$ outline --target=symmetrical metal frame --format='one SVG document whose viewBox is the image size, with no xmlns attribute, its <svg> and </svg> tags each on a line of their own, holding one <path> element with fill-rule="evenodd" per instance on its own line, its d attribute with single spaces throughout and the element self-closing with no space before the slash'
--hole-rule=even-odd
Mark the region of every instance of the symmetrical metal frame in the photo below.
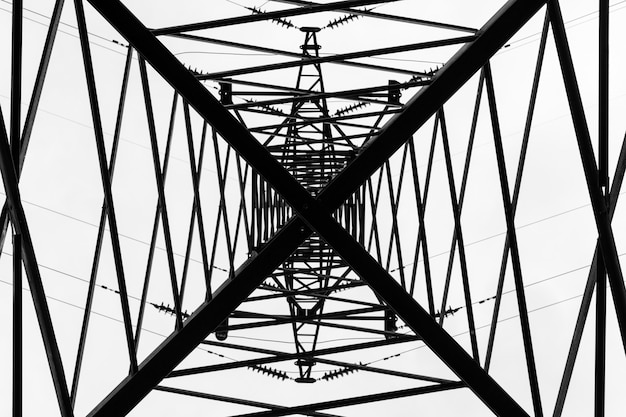
<svg viewBox="0 0 626 417">
<path fill-rule="evenodd" d="M 390 2 L 383 0 L 352 0 L 321 3 L 286 1 L 290 8 L 266 13 L 253 7 L 251 15 L 151 30 L 119 0 L 88 0 L 90 6 L 129 42 L 111 144 L 107 144 L 83 0 L 73 1 L 95 140 L 103 200 L 73 372 L 64 366 L 19 185 L 65 1 L 55 2 L 26 117 L 21 117 L 23 1 L 12 0 L 11 91 L 7 124 L 0 107 L 0 166 L 6 199 L 1 216 L 0 244 L 5 245 L 9 224 L 12 228 L 13 290 L 13 416 L 23 415 L 22 267 L 26 274 L 61 416 L 74 416 L 90 325 L 104 245 L 110 245 L 128 359 L 128 375 L 89 412 L 90 416 L 128 415 L 150 392 L 162 392 L 265 409 L 248 415 L 337 415 L 326 410 L 461 388 L 469 389 L 496 416 L 542 416 L 549 412 L 542 394 L 515 219 L 547 42 L 552 30 L 598 237 L 553 414 L 561 416 L 594 292 L 596 306 L 594 415 L 605 415 L 607 328 L 607 278 L 623 345 L 626 352 L 626 292 L 612 223 L 626 167 L 626 149 L 623 145 L 613 175 L 609 173 L 609 2 L 599 1 L 599 144 L 594 150 L 558 0 L 510 0 L 478 30 L 462 26 L 374 12 L 369 6 Z M 113 183 L 132 66 L 137 59 L 157 198 L 140 303 L 134 319 Z M 462 215 L 480 108 L 487 105 L 506 234 L 485 351 L 478 338 Z M 333 55 L 319 55 L 315 28 L 301 28 L 307 38 L 300 53 L 206 37 L 189 32 L 267 21 L 291 26 L 287 18 L 325 12 L 343 12 L 345 22 L 360 16 L 463 32 L 462 36 Z M 325 380 L 359 370 L 421 383 L 410 388 L 288 406 L 163 385 L 164 380 L 246 367 L 285 380 L 286 372 L 265 366 L 295 360 L 299 370 L 298 382 L 315 382 L 310 371 L 316 362 L 334 367 Z M 514 182 L 509 178 L 491 59 L 523 26 L 546 10 Z M 520 406 L 520 394 L 502 386 L 490 371 L 510 258 L 530 400 Z M 441 297 L 436 294 L 431 273 L 426 214 L 435 147 L 441 141 L 451 208 L 453 233 Z M 176 110 L 183 106 L 184 136 L 191 179 L 191 209 L 183 267 L 177 266 L 171 206 L 166 184 L 175 136 Z M 281 158 L 273 144 L 309 129 L 329 144 L 335 137 L 350 150 L 337 160 L 344 166 L 311 185 L 294 173 L 294 159 Z M 188 68 L 165 46 L 165 39 L 225 46 L 290 57 L 291 61 L 209 72 Z M 456 376 L 447 378 L 343 360 L 332 355 L 410 343 L 425 344 Z M 446 103 L 473 78 L 478 81 L 461 181 L 455 178 Z M 323 87 L 321 64 L 330 64 L 412 77 L 406 81 L 331 92 Z M 359 58 L 455 46 L 459 48 L 440 69 L 419 71 L 354 61 Z M 225 340 L 235 331 L 290 325 L 296 341 L 294 353 Z M 146 305 L 173 316 L 172 332 L 147 354 L 140 353 Z M 167 278 L 172 306 L 148 302 L 158 239 L 165 244 Z M 279 70 L 314 66 L 314 87 L 288 87 L 244 77 Z M 250 359 L 191 367 L 181 364 L 200 346 L 260 354 Z M 212 145 L 218 186 L 213 244 L 203 192 L 204 156 Z M 204 295 L 190 313 L 186 312 L 192 246 L 197 235 Z M 377 340 L 324 347 L 316 345 L 319 330 L 325 327 L 377 336 Z M 157 102 L 163 101 L 153 79 L 167 83 L 173 95 L 165 147 L 158 140 Z M 403 249 L 401 210 L 407 188 L 411 190 L 417 227 L 411 249 Z M 443 325 L 451 314 L 465 308 L 469 345 L 463 347 Z M 419 180 L 417 133 L 433 124 L 426 177 Z M 288 299 L 291 314 L 281 315 L 240 307 L 271 299 Z M 213 274 L 219 239 L 223 239 L 228 278 L 216 284 Z M 453 310 L 448 306 L 455 265 L 459 268 L 463 305 Z M 328 114 L 327 98 L 352 100 L 346 111 Z M 293 264 L 320 264 L 305 271 L 327 287 L 314 287 Z M 334 292 L 371 288 L 373 301 Z M 229 202 L 228 176 L 236 177 L 240 202 Z M 274 118 L 264 125 L 247 127 L 249 114 Z M 323 310 L 324 301 L 351 304 L 340 311 Z M 307 328 L 315 328 L 309 350 L 300 346 Z M 424 294 L 418 294 L 418 265 L 423 262 Z M 220 84 L 219 100 L 203 83 L 213 80 Z M 399 101 L 399 90 L 417 91 L 404 105 Z M 239 265 L 237 246 L 247 246 L 248 258 Z M 380 229 L 389 228 L 389 243 L 381 249 Z M 385 226 L 381 207 L 386 203 L 391 213 L 390 225 Z M 395 325 L 396 315 L 411 332 L 401 335 Z M 256 98 L 234 104 L 232 95 Z M 307 116 L 305 102 L 316 108 L 314 116 Z M 193 131 L 196 120 L 202 120 L 202 134 Z M 280 111 L 280 106 L 292 106 L 291 114 Z M 400 160 L 398 174 L 392 174 L 392 166 Z M 362 110 L 366 103 L 380 110 Z M 309 311 L 301 306 L 318 301 Z M 283 284 L 283 277 L 299 284 Z"/>
</svg>

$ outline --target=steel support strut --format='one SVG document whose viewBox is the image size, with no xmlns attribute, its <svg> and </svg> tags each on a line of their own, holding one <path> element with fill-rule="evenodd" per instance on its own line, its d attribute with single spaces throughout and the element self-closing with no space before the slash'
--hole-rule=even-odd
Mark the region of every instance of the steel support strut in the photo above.
<svg viewBox="0 0 626 417">
<path fill-rule="evenodd" d="M 190 104 L 206 120 L 270 183 L 301 216 L 333 246 L 341 249 L 340 253 L 389 304 L 495 413 L 509 416 L 528 415 L 480 367 L 382 268 L 330 215 L 424 123 L 459 88 L 543 5 L 543 1 L 515 0 L 508 3 L 486 24 L 474 42 L 465 45 L 437 75 L 430 86 L 423 89 L 407 104 L 405 111 L 393 118 L 375 139 L 369 141 L 356 159 L 321 192 L 318 200 L 313 199 L 284 169 L 211 95 L 118 0 L 89 0 L 98 10 Z M 97 416 L 126 414 L 206 337 L 269 274 L 312 232 L 300 218 L 294 218 L 287 224 L 236 272 L 235 277 L 217 290 L 212 299 L 201 305 L 180 330 L 168 337 L 138 368 L 136 374 L 128 377 L 89 414 Z"/>
<path fill-rule="evenodd" d="M 566 90 L 582 163 L 585 175 L 598 233 L 598 239 L 604 264 L 609 280 L 623 345 L 626 351 L 626 290 L 616 248 L 608 210 L 600 184 L 600 180 L 583 106 L 563 22 L 559 4 L 554 0 L 550 0 L 548 6 L 552 27 Z"/>
<path fill-rule="evenodd" d="M 14 230 L 13 239 L 13 334 L 12 403 L 12 417 L 22 417 L 22 390 L 23 386 L 22 377 L 23 366 L 22 361 L 22 345 L 23 341 L 22 330 L 23 323 L 22 316 L 22 271 L 21 248 L 21 235 Z M 12 7 L 12 36 L 11 59 L 11 93 L 10 134 L 10 144 L 13 163 L 16 167 L 19 161 L 20 147 L 21 100 L 22 81 L 21 77 L 22 69 L 22 37 L 23 5 L 21 0 L 14 0 Z M 4 125 L 0 128 L 4 129 Z"/>
<path fill-rule="evenodd" d="M 133 340 L 132 325 L 121 252 L 111 186 L 111 179 L 108 167 L 99 105 L 98 101 L 92 60 L 82 0 L 74 0 L 81 47 L 93 123 L 99 163 L 100 173 L 104 192 L 115 266 L 127 344 L 131 371 L 135 370 L 137 366 L 137 356 Z"/>
<path fill-rule="evenodd" d="M 49 309 L 26 218 L 21 201 L 18 184 L 16 168 L 11 157 L 10 149 L 2 115 L 0 110 L 0 170 L 6 195 L 9 211 L 15 234 L 19 234 L 21 238 L 21 247 L 23 262 L 30 288 L 34 306 L 42 337 L 55 390 L 62 417 L 68 417 L 73 415 L 63 366 L 59 349 L 57 344 Z"/>
</svg>

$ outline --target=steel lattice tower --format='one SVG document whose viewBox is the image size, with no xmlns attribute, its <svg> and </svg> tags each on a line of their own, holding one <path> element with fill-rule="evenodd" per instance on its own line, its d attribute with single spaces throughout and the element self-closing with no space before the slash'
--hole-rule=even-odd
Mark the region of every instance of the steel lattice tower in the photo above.
<svg viewBox="0 0 626 417">
<path fill-rule="evenodd" d="M 618 201 L 626 165 L 619 74 L 626 61 L 613 46 L 621 36 L 620 5 L 600 0 L 593 10 L 559 1 L 518 0 L 449 6 L 384 0 L 309 1 L 291 0 L 174 4 L 165 0 L 143 4 L 111 0 L 28 2 L 6 1 L 0 98 L 0 164 L 4 201 L 0 219 L 2 302 L 5 366 L 0 414 L 75 416 L 167 415 L 322 416 L 391 414 L 536 416 L 613 415 L 620 407 L 626 336 L 626 289 L 621 268 L 625 214 Z"/>
</svg>

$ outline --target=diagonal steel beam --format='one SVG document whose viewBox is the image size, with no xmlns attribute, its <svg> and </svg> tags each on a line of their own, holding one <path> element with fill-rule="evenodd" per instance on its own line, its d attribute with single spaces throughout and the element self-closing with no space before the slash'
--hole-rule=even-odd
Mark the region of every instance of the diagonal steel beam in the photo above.
<svg viewBox="0 0 626 417">
<path fill-rule="evenodd" d="M 527 415 L 432 319 L 418 304 L 385 273 L 378 276 L 380 265 L 368 255 L 363 257 L 363 249 L 329 215 L 379 167 L 453 94 L 544 4 L 541 0 L 511 0 L 484 27 L 474 42 L 463 47 L 438 74 L 431 86 L 423 89 L 408 104 L 405 110 L 391 120 L 376 139 L 369 141 L 358 157 L 314 200 L 252 136 L 211 95 L 142 24 L 118 0 L 88 0 L 195 109 L 206 120 L 290 203 L 292 207 L 323 233 L 326 238 L 347 240 L 354 250 L 350 253 L 342 248 L 342 254 L 363 269 L 363 262 L 376 268 L 365 274 L 378 291 L 387 288 L 407 302 L 393 302 L 393 308 L 399 310 L 437 354 L 444 358 L 472 389 L 480 391 L 479 395 L 496 412 L 503 415 Z M 127 377 L 89 415 L 97 416 L 126 414 L 206 337 L 270 273 L 312 232 L 301 219 L 294 218 L 237 270 L 234 278 L 215 291 L 213 299 L 202 304 L 180 330 L 168 337 L 139 367 L 135 375 Z M 311 207 L 322 209 L 311 215 Z"/>
<path fill-rule="evenodd" d="M 614 303 L 623 345 L 626 351 L 626 289 L 616 247 L 610 218 L 604 194 L 602 189 L 600 176 L 596 165 L 595 156 L 590 136 L 585 114 L 563 21 L 558 1 L 554 0 L 547 3 L 562 73 L 579 150 L 598 233 L 598 239 L 608 278 Z"/>
<path fill-rule="evenodd" d="M 339 10 L 342 12 L 362 16 L 392 21 L 440 28 L 445 29 L 454 30 L 472 33 L 476 33 L 478 29 L 456 25 L 449 24 L 445 23 L 412 18 L 407 16 L 403 16 L 380 13 L 365 9 L 359 9 L 347 8 Z M 274 2 L 298 5 L 305 7 L 310 7 L 319 3 L 317 3 L 307 0 L 270 0 Z"/>
<path fill-rule="evenodd" d="M 315 13 L 331 11 L 348 7 L 356 7 L 398 1 L 396 0 L 346 0 L 324 4 L 310 5 L 307 7 L 299 7 L 271 12 L 267 12 L 249 15 L 204 22 L 169 27 L 153 30 L 152 33 L 156 35 L 168 35 L 192 31 L 202 30 L 220 27 L 270 20 Z"/>
<path fill-rule="evenodd" d="M 265 408 L 272 411 L 287 409 L 289 407 L 282 406 L 261 402 L 244 399 L 212 394 L 164 386 L 156 386 L 155 390 L 193 397 L 216 401 L 226 402 L 227 403 L 244 405 L 252 407 Z M 335 414 L 320 413 L 313 411 L 309 415 L 313 417 L 342 417 Z"/>
<path fill-rule="evenodd" d="M 281 63 L 261 65 L 252 67 L 229 70 L 201 75 L 197 78 L 204 80 L 211 79 L 211 80 L 248 74 L 263 72 L 280 69 L 299 67 L 303 65 L 315 65 L 323 63 L 337 63 L 352 59 L 365 58 L 402 52 L 413 51 L 462 44 L 473 41 L 477 36 L 473 35 L 417 43 L 347 53 L 315 57 L 308 57 L 304 60 L 301 56 L 296 60 Z M 409 75 L 422 76 L 426 76 L 426 74 L 420 71 L 406 70 L 401 70 Z M 397 67 L 393 71 L 401 71 Z"/>
<path fill-rule="evenodd" d="M 280 410 L 243 414 L 237 415 L 233 417 L 244 417 L 281 416 L 301 414 L 305 413 L 308 415 L 314 411 L 332 409 L 387 400 L 444 391 L 446 390 L 462 388 L 465 385 L 461 382 L 453 382 L 451 383 L 446 383 L 399 390 L 372 394 L 356 397 L 350 397 L 337 400 L 315 403 L 299 406 L 291 407 Z"/>
</svg>

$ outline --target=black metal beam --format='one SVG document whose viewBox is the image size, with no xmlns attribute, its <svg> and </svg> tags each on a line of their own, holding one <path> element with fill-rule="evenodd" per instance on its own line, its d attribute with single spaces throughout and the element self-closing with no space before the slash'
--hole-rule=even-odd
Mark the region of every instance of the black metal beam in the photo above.
<svg viewBox="0 0 626 417">
<path fill-rule="evenodd" d="M 98 230 L 87 293 L 76 358 L 71 389 L 71 401 L 74 406 L 79 383 L 90 320 L 97 277 L 105 230 L 107 214 L 106 207 L 106 201 L 103 201 Z M 121 127 L 123 116 L 131 64 L 132 62 L 132 49 L 128 48 L 118 107 L 115 129 L 109 162 L 109 175 L 113 179 L 115 164 L 121 131 Z"/>
<path fill-rule="evenodd" d="M 65 374 L 58 346 L 36 257 L 28 225 L 22 204 L 18 184 L 18 179 L 15 166 L 11 157 L 11 152 L 2 114 L 0 109 L 0 169 L 11 219 L 15 233 L 21 236 L 21 246 L 23 262 L 30 288 L 34 306 L 44 345 L 61 415 L 65 417 L 73 416 Z"/>
<path fill-rule="evenodd" d="M 307 352 L 291 353 L 284 355 L 260 358 L 248 360 L 199 367 L 174 370 L 167 376 L 168 378 L 199 374 L 210 372 L 232 369 L 254 365 L 273 363 L 303 358 L 312 356 L 317 358 L 321 356 L 339 353 L 373 348 L 381 346 L 389 346 L 395 344 L 403 343 L 421 340 L 418 336 L 401 336 L 388 340 L 379 340 L 349 345 L 340 346 L 332 348 L 322 349 Z M 250 348 L 244 346 L 206 340 L 201 344 L 248 351 Z"/>
<path fill-rule="evenodd" d="M 369 403 L 392 399 L 438 392 L 451 389 L 456 389 L 464 387 L 463 382 L 455 382 L 451 383 L 447 383 L 387 392 L 370 394 L 362 396 L 309 404 L 305 405 L 286 408 L 281 410 L 244 414 L 238 415 L 233 417 L 244 417 L 281 416 L 297 414 L 308 414 L 317 410 L 331 409 L 336 408 Z"/>
<path fill-rule="evenodd" d="M 318 57 L 313 57 L 304 59 L 301 55 L 298 60 L 291 61 L 280 63 L 256 66 L 206 74 L 198 76 L 199 80 L 218 79 L 240 75 L 271 71 L 281 69 L 300 67 L 304 65 L 315 65 L 323 63 L 343 63 L 351 59 L 364 58 L 395 53 L 427 49 L 468 43 L 476 39 L 476 36 L 465 36 L 438 40 L 375 49 Z M 417 76 L 428 76 L 425 72 L 405 69 L 392 68 L 391 71 Z M 382 67 L 369 65 L 374 69 L 386 70 Z"/>
<path fill-rule="evenodd" d="M 248 406 L 268 409 L 273 411 L 276 410 L 287 409 L 287 407 L 261 402 L 231 397 L 200 392 L 159 385 L 154 389 L 159 391 L 205 399 L 209 400 L 218 401 Z M 341 417 L 334 414 L 321 413 L 312 411 L 309 415 L 316 417 Z"/>
<path fill-rule="evenodd" d="M 392 21 L 433 27 L 472 33 L 476 33 L 477 29 L 470 28 L 468 27 L 444 23 L 412 18 L 407 16 L 400 16 L 380 13 L 369 10 L 350 9 L 341 9 L 342 12 L 360 16 L 368 17 Z M 317 4 L 311 1 L 299 0 L 271 0 L 271 1 L 289 4 L 300 5 L 306 7 Z"/>
<path fill-rule="evenodd" d="M 300 94 L 290 97 L 262 101 L 228 105 L 225 107 L 233 110 L 236 109 L 243 109 L 251 107 L 255 107 L 264 105 L 283 104 L 289 104 L 293 102 L 333 98 L 358 98 L 362 95 L 368 95 L 373 92 L 389 90 L 389 85 L 384 86 L 368 87 L 365 88 L 341 91 L 329 92 L 322 92 L 318 93 L 306 92 L 309 94 Z M 418 81 L 412 81 L 399 84 L 398 87 L 400 88 L 421 87 L 429 84 L 429 80 L 422 80 Z M 319 119 L 315 121 L 323 121 L 324 117 Z M 288 115 L 283 115 L 286 117 L 291 117 Z M 237 94 L 236 90 L 233 95 Z"/>
<path fill-rule="evenodd" d="M 144 315 L 147 304 L 147 299 L 151 276 L 154 257 L 160 222 L 159 219 L 161 216 L 161 206 L 157 204 L 155 210 L 153 225 L 146 267 L 142 289 L 141 301 L 137 317 L 135 336 L 135 346 L 139 346 Z M 174 91 L 170 116 L 168 133 L 162 167 L 163 178 L 166 179 L 169 165 L 170 157 L 171 144 L 173 136 L 177 104 L 179 95 Z"/>
<path fill-rule="evenodd" d="M 23 341 L 22 329 L 23 323 L 22 316 L 22 271 L 21 248 L 21 237 L 19 233 L 14 233 L 13 238 L 13 304 L 12 337 L 12 357 L 13 361 L 12 372 L 12 417 L 22 417 L 23 369 L 22 345 Z M 12 5 L 12 21 L 11 72 L 10 121 L 9 120 L 11 154 L 14 166 L 18 165 L 21 148 L 20 144 L 22 79 L 22 42 L 23 4 L 22 0 L 13 0 Z M 5 128 L 3 123 L 1 129 Z"/>
<path fill-rule="evenodd" d="M 33 127 L 49 63 L 60 20 L 64 0 L 57 0 L 51 17 L 47 35 L 42 54 L 37 75 L 35 81 L 32 94 L 23 129 L 21 139 L 19 161 L 16 165 L 18 178 L 19 180 L 30 140 Z M 0 247 L 3 247 L 8 228 L 9 216 L 8 206 L 5 202 L 0 215 Z"/>
<path fill-rule="evenodd" d="M 600 185 L 600 180 L 585 114 L 563 21 L 558 1 L 552 0 L 547 3 L 554 37 L 566 91 L 582 164 L 584 171 L 599 238 L 600 247 L 611 289 L 623 345 L 626 351 L 626 289 L 616 247 L 605 198 Z"/>
<path fill-rule="evenodd" d="M 13 236 L 13 336 L 13 348 L 12 389 L 12 417 L 21 417 L 23 406 L 23 357 L 22 353 L 23 345 L 23 338 L 22 329 L 23 323 L 22 270 L 21 247 L 21 236 L 15 233 Z"/>
<path fill-rule="evenodd" d="M 173 37 L 220 45 L 224 46 L 249 50 L 270 54 L 270 55 L 287 56 L 297 58 L 302 58 L 302 54 L 289 51 L 277 50 L 277 49 L 258 46 L 217 39 L 198 36 L 196 35 L 180 34 L 178 35 L 170 35 Z M 427 76 L 428 74 L 416 71 L 412 71 L 385 66 L 349 61 L 334 61 L 333 64 L 383 71 L 394 73 L 409 74 L 407 75 Z M 207 79 L 207 77 L 202 75 L 198 75 L 198 79 Z M 221 78 L 219 82 L 223 81 Z"/>
<path fill-rule="evenodd" d="M 608 190 L 609 180 L 608 176 L 609 146 L 609 0 L 599 0 L 599 20 L 598 24 L 599 30 L 599 64 L 598 89 L 599 93 L 598 124 L 598 165 L 599 185 L 605 198 L 605 204 L 608 200 Z M 595 359 L 594 398 L 594 416 L 599 417 L 605 417 L 605 407 L 606 351 L 606 271 L 603 257 L 598 257 L 597 267 L 596 296 L 596 336 Z"/>
<path fill-rule="evenodd" d="M 308 7 L 300 7 L 270 12 L 266 12 L 249 15 L 204 22 L 174 26 L 151 30 L 155 36 L 176 34 L 184 32 L 194 31 L 235 25 L 247 23 L 263 21 L 301 15 L 332 11 L 348 7 L 356 7 L 391 2 L 399 0 L 346 0 L 318 5 L 308 5 Z"/>
<path fill-rule="evenodd" d="M 164 175 L 161 169 L 161 161 L 157 139 L 155 122 L 146 64 L 144 58 L 139 56 L 139 67 L 148 124 L 151 147 L 153 159 L 154 175 L 156 180 L 158 195 L 158 206 L 160 210 L 161 223 L 163 227 L 163 233 L 166 246 L 167 261 L 169 270 L 172 295 L 175 310 L 176 324 L 177 329 L 182 326 L 182 319 L 180 298 L 171 236 L 171 232 L 165 194 L 165 180 Z"/>
<path fill-rule="evenodd" d="M 317 362 L 341 367 L 345 368 L 401 377 L 437 383 L 445 383 L 456 382 L 452 380 L 426 376 L 405 372 L 396 371 L 374 367 L 367 364 L 358 364 L 328 359 L 320 358 L 319 351 L 300 352 L 296 354 L 291 354 L 284 352 L 260 348 L 244 346 L 236 346 L 237 349 L 274 356 L 270 358 L 260 358 L 263 359 L 271 359 L 277 362 L 291 359 L 306 358 L 314 357 Z M 234 347 L 234 345 L 229 346 Z"/>
<path fill-rule="evenodd" d="M 100 173 L 106 205 L 111 240 L 123 318 L 130 365 L 132 372 L 137 368 L 137 357 L 133 339 L 132 326 L 122 259 L 122 255 L 111 187 L 111 179 L 108 166 L 100 110 L 95 82 L 95 77 L 82 0 L 75 0 L 75 8 L 84 68 L 96 144 Z"/>
<path fill-rule="evenodd" d="M 511 205 L 514 216 L 516 211 L 519 197 L 530 135 L 535 108 L 541 72 L 544 58 L 548 32 L 549 32 L 549 16 L 546 12 L 544 19 L 544 23 L 542 31 L 531 91 L 526 118 L 520 151 Z M 504 285 L 504 281 L 508 262 L 510 245 L 507 238 L 505 241 L 501 263 L 492 317 L 491 325 L 484 364 L 485 369 L 489 370 L 495 339 L 497 325 Z"/>
<path fill-rule="evenodd" d="M 600 257 L 600 251 L 599 244 L 597 241 L 593 257 L 581 303 L 568 353 L 564 370 L 554 408 L 553 417 L 560 417 L 562 413 L 579 347 L 581 341 L 586 320 L 592 299 L 594 287 L 597 282 L 597 275 L 598 269 L 596 265 Z M 609 195 L 609 202 L 608 206 L 609 214 L 609 218 L 612 220 L 621 190 L 626 170 L 626 134 L 622 141 L 622 146 L 619 155 Z"/>
<path fill-rule="evenodd" d="M 496 102 L 494 85 L 490 66 L 488 63 L 485 67 L 485 76 L 488 100 L 499 175 L 507 230 L 507 241 L 509 245 L 515 285 L 523 341 L 535 417 L 543 416 L 533 345 L 523 280 L 514 219 L 514 210 L 512 206 L 509 185 L 509 181 L 506 166 Z"/>
</svg>

